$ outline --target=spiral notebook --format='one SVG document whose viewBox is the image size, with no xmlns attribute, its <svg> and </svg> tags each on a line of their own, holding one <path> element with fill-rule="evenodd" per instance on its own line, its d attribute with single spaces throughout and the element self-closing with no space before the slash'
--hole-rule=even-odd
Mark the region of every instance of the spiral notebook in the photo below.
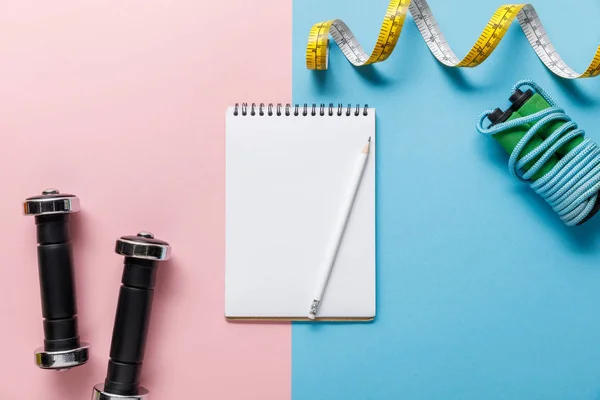
<svg viewBox="0 0 600 400">
<path fill-rule="evenodd" d="M 317 272 L 325 252 L 357 156 L 371 136 L 371 149 L 365 169 L 317 318 L 321 320 L 372 320 L 375 315 L 376 272 L 375 251 L 375 109 L 366 106 L 284 105 L 242 105 L 227 108 L 226 117 L 226 240 L 225 317 L 230 320 L 305 320 L 307 316 L 317 278 Z"/>
</svg>

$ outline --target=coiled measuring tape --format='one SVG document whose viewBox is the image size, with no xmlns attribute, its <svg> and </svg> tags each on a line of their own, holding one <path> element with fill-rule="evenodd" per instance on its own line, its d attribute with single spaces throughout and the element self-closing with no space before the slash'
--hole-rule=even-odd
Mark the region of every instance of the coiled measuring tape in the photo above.
<svg viewBox="0 0 600 400">
<path fill-rule="evenodd" d="M 594 77 L 600 75 L 600 47 L 599 45 L 591 63 L 583 73 L 577 73 L 565 63 L 552 44 L 537 13 L 531 4 L 504 5 L 498 8 L 467 55 L 461 61 L 454 53 L 441 31 L 432 13 L 426 0 L 390 0 L 376 44 L 370 56 L 364 50 L 347 25 L 339 19 L 317 23 L 311 28 L 306 49 L 306 67 L 312 70 L 325 70 L 328 66 L 328 38 L 330 33 L 347 59 L 355 66 L 363 66 L 386 60 L 394 50 L 402 29 L 406 15 L 410 12 L 422 36 L 430 50 L 439 62 L 450 67 L 476 67 L 488 58 L 499 44 L 512 22 L 517 19 L 530 44 L 540 59 L 549 70 L 562 78 L 571 79 Z"/>
</svg>

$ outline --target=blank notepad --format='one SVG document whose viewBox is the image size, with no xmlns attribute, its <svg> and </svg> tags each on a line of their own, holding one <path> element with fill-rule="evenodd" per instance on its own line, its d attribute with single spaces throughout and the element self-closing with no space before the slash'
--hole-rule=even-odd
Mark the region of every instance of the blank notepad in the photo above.
<svg viewBox="0 0 600 400">
<path fill-rule="evenodd" d="M 314 117 L 310 105 L 305 117 L 301 106 L 296 117 L 292 107 L 288 116 L 283 108 L 279 116 L 273 107 L 271 117 L 265 107 L 262 117 L 257 107 L 253 117 L 250 110 L 229 108 L 226 115 L 226 281 L 225 316 L 229 319 L 306 319 L 317 280 L 317 274 L 332 234 L 339 210 L 346 195 L 356 159 L 368 138 L 372 137 L 369 157 L 317 319 L 368 320 L 375 317 L 375 147 L 375 109 L 361 109 L 357 116 L 354 107 L 347 116 L 347 109 L 325 108 L 322 116 L 317 105 Z"/>
</svg>

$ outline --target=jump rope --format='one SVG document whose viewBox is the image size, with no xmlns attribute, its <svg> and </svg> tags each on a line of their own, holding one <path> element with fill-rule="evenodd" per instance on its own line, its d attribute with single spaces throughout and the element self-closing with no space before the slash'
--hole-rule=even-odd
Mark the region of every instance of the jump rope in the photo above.
<svg viewBox="0 0 600 400">
<path fill-rule="evenodd" d="M 579 225 L 589 220 L 600 208 L 598 193 L 600 189 L 600 149 L 594 141 L 585 137 L 585 133 L 544 89 L 532 80 L 522 80 L 515 85 L 509 100 L 513 104 L 506 110 L 497 109 L 484 111 L 477 120 L 477 129 L 481 134 L 492 137 L 510 154 L 508 165 L 510 173 L 518 180 L 526 183 L 547 202 L 564 222 L 568 226 Z M 485 127 L 487 119 L 491 124 Z"/>
</svg>

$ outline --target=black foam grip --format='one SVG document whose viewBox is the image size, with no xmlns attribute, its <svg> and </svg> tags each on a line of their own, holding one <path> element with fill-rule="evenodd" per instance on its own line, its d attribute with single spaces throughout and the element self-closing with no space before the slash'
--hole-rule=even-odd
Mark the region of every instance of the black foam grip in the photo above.
<svg viewBox="0 0 600 400">
<path fill-rule="evenodd" d="M 107 377 L 105 381 L 104 390 L 109 393 L 121 395 L 125 396 L 138 394 L 142 363 L 134 364 L 123 363 L 110 359 L 108 365 Z"/>
<path fill-rule="evenodd" d="M 69 220 L 70 222 L 69 214 L 51 214 L 49 215 L 44 215 L 36 216 L 35 219 L 37 230 L 37 240 L 38 244 L 43 245 L 68 242 L 70 241 Z"/>
<path fill-rule="evenodd" d="M 73 349 L 79 347 L 79 338 L 77 322 L 77 317 L 55 320 L 44 320 L 44 333 L 45 337 L 44 342 L 45 351 L 59 351 Z"/>
<path fill-rule="evenodd" d="M 69 214 L 56 214 L 36 216 L 37 238 L 38 267 L 42 308 L 42 312 L 44 319 L 44 332 L 45 336 L 44 347 L 46 351 L 56 351 L 73 349 L 80 346 L 76 315 L 77 314 L 73 271 L 72 250 L 69 232 Z"/>
<path fill-rule="evenodd" d="M 72 318 L 76 313 L 76 308 L 70 243 L 58 243 L 60 244 L 42 245 L 38 246 L 38 258 L 39 274 L 42 304 L 42 310 L 44 318 L 53 319 Z"/>
<path fill-rule="evenodd" d="M 153 261 L 126 257 L 122 279 L 123 284 L 120 289 L 111 345 L 109 366 L 105 383 L 105 392 L 120 395 L 136 395 L 139 388 L 139 378 L 141 371 L 150 319 L 156 274 L 156 262 Z"/>
</svg>

